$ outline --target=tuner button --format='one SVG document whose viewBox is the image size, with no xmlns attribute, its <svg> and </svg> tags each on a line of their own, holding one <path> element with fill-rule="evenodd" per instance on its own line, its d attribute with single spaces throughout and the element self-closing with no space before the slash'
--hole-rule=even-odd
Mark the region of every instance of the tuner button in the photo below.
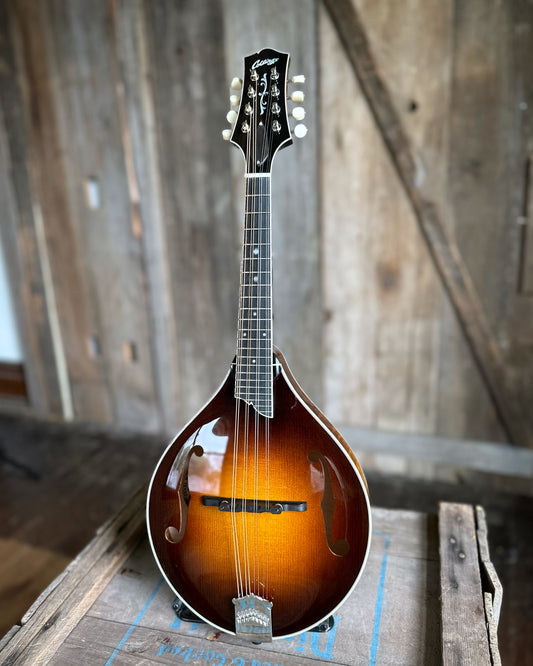
<svg viewBox="0 0 533 666">
<path fill-rule="evenodd" d="M 227 121 L 231 124 L 232 124 L 236 121 L 237 117 L 237 113 L 233 110 L 231 110 L 227 113 L 226 117 Z"/>
<path fill-rule="evenodd" d="M 224 129 L 222 132 L 223 139 L 227 141 L 229 141 L 231 137 L 232 131 L 229 129 Z"/>
<path fill-rule="evenodd" d="M 300 121 L 304 119 L 306 114 L 304 108 L 302 107 L 295 107 L 292 111 L 292 115 L 295 120 Z"/>
<path fill-rule="evenodd" d="M 301 84 L 305 83 L 305 75 L 296 75 L 291 78 L 292 83 L 297 84 Z"/>
<path fill-rule="evenodd" d="M 230 102 L 231 106 L 238 106 L 240 102 L 240 96 L 235 94 L 232 94 L 230 97 Z"/>
<path fill-rule="evenodd" d="M 294 102 L 299 103 L 303 103 L 305 97 L 303 92 L 301 91 L 294 91 L 291 95 L 291 100 Z"/>
<path fill-rule="evenodd" d="M 242 88 L 242 81 L 240 78 L 236 77 L 234 77 L 231 82 L 231 88 L 237 90 L 241 90 Z"/>
<path fill-rule="evenodd" d="M 306 125 L 302 124 L 297 124 L 294 129 L 294 133 L 297 138 L 304 138 L 308 131 Z"/>
</svg>

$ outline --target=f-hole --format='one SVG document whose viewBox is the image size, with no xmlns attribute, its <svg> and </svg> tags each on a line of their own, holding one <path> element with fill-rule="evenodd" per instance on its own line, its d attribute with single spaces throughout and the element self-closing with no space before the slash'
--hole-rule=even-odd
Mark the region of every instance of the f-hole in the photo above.
<svg viewBox="0 0 533 666">
<path fill-rule="evenodd" d="M 333 520 L 335 505 L 335 497 L 334 497 L 329 465 L 326 458 L 319 452 L 314 450 L 309 452 L 308 457 L 309 462 L 314 463 L 320 463 L 322 467 L 324 480 L 324 491 L 321 503 L 321 507 L 324 520 L 326 536 L 329 549 L 335 556 L 344 556 L 350 551 L 350 545 L 346 538 L 338 539 L 333 542 Z"/>
<path fill-rule="evenodd" d="M 192 455 L 202 456 L 204 452 L 202 446 L 193 444 L 183 447 L 177 458 L 173 468 L 179 470 L 179 475 L 175 490 L 177 493 L 178 512 L 173 515 L 170 522 L 174 523 L 167 526 L 164 533 L 165 540 L 172 544 L 177 544 L 182 540 L 185 533 L 188 511 L 188 507 L 190 500 L 190 493 L 188 483 L 188 473 L 190 461 Z M 179 530 L 175 525 L 179 523 Z"/>
</svg>

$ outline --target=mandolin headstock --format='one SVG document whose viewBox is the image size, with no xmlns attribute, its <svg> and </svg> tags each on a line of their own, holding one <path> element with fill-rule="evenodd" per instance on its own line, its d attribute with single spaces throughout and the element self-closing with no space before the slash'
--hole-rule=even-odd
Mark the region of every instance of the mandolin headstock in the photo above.
<svg viewBox="0 0 533 666">
<path fill-rule="evenodd" d="M 246 161 L 246 173 L 270 173 L 273 159 L 278 150 L 292 143 L 292 135 L 288 118 L 288 80 L 289 54 L 267 48 L 244 58 L 244 72 L 243 79 L 233 79 L 232 88 L 241 92 L 240 97 L 234 93 L 229 99 L 233 106 L 238 106 L 238 111 L 231 110 L 226 118 L 233 124 L 232 130 L 225 130 L 222 136 L 241 148 Z M 292 110 L 292 115 L 298 120 L 305 118 L 305 112 L 301 106 Z M 295 102 L 302 102 L 304 97 L 302 92 L 296 90 L 290 98 Z M 306 126 L 300 125 L 295 128 L 295 136 L 304 136 Z M 301 76 L 292 78 L 294 83 L 301 83 L 306 79 Z"/>
</svg>

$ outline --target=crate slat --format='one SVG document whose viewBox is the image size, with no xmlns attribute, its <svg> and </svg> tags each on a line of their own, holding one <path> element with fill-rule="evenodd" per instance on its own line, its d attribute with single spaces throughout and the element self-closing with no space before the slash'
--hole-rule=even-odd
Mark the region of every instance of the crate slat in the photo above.
<svg viewBox="0 0 533 666">
<path fill-rule="evenodd" d="M 440 516 L 440 559 L 438 517 L 415 512 L 373 508 L 373 541 L 368 564 L 354 593 L 334 615 L 335 627 L 326 635 L 310 632 L 264 645 L 252 646 L 203 624 L 187 623 L 177 619 L 172 609 L 173 593 L 162 579 L 153 559 L 144 527 L 144 489 L 141 489 L 123 511 L 101 529 L 93 541 L 39 599 L 25 616 L 23 626 L 6 638 L 0 653 L 0 663 L 69 665 L 108 664 L 181 664 L 251 666 L 315 666 L 319 664 L 350 666 L 357 664 L 423 665 L 449 663 L 490 664 L 489 639 L 485 626 L 476 535 L 472 506 L 442 504 Z M 459 581 L 453 592 L 463 626 L 477 625 L 475 647 L 462 647 L 462 661 L 457 661 L 457 646 L 448 636 L 459 636 L 450 599 L 450 580 Z M 472 580 L 479 586 L 479 607 L 470 603 Z M 498 664 L 497 641 L 492 635 L 493 664 Z M 441 655 L 441 591 L 443 597 L 442 622 L 445 651 Z M 441 590 L 440 563 L 443 567 L 445 588 Z M 451 535 L 456 541 L 449 547 Z"/>
</svg>

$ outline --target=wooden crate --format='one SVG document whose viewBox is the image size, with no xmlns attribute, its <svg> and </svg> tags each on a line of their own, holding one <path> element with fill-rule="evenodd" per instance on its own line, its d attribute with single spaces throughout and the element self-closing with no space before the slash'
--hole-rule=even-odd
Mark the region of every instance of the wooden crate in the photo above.
<svg viewBox="0 0 533 666">
<path fill-rule="evenodd" d="M 145 532 L 143 488 L 115 518 L 101 528 L 95 538 L 30 608 L 20 624 L 9 632 L 0 645 L 0 664 L 99 664 L 196 664 L 204 666 L 308 666 L 320 664 L 391 664 L 397 665 L 468 664 L 500 664 L 495 631 L 502 591 L 489 560 L 483 511 L 468 505 L 441 504 L 438 517 L 410 511 L 373 509 L 373 539 L 369 563 L 357 588 L 335 617 L 334 629 L 324 634 L 308 632 L 296 637 L 254 647 L 206 626 L 177 620 L 172 608 L 174 596 L 162 579 L 150 551 Z"/>
</svg>

